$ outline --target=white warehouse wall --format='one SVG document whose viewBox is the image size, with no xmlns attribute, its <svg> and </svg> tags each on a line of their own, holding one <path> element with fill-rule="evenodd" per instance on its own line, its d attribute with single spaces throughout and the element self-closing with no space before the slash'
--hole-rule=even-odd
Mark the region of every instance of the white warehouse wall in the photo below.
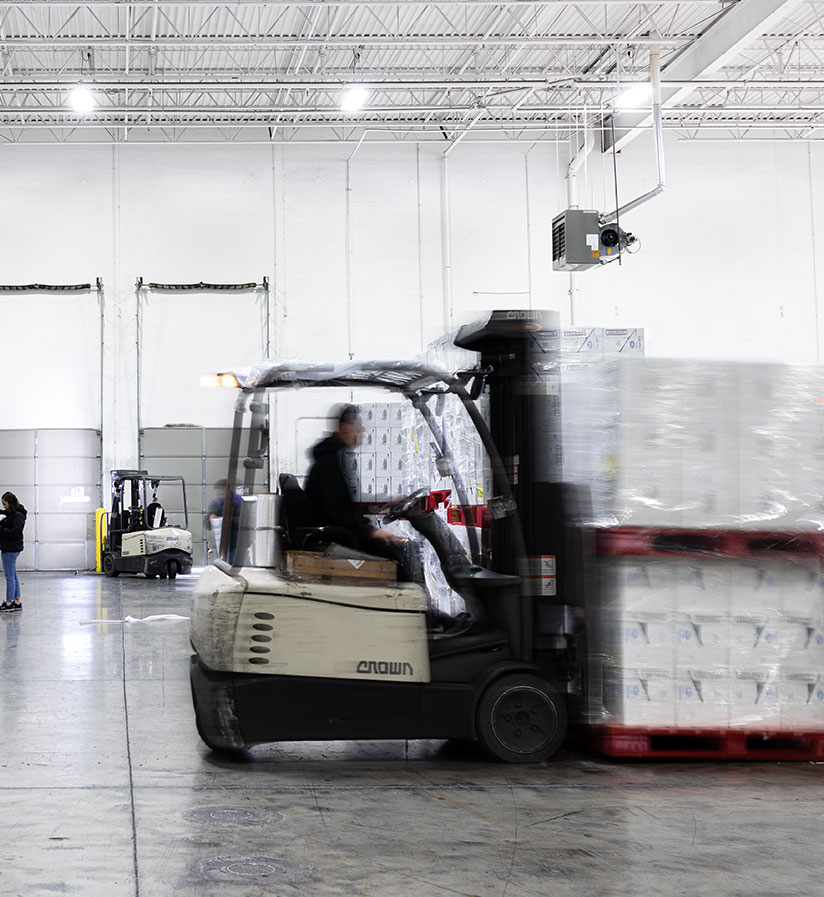
<svg viewBox="0 0 824 897">
<path fill-rule="evenodd" d="M 0 251 L 1 283 L 104 281 L 106 310 L 103 396 L 104 468 L 137 463 L 136 278 L 165 282 L 270 280 L 271 353 L 312 359 L 412 355 L 445 330 L 493 307 L 556 307 L 569 324 L 568 276 L 551 271 L 551 217 L 566 206 L 567 145 L 474 144 L 466 140 L 443 161 L 440 146 L 408 144 L 316 145 L 49 147 L 5 146 L 0 153 Z M 621 222 L 641 238 L 641 251 L 623 263 L 581 274 L 578 323 L 646 326 L 649 355 L 820 361 L 819 309 L 824 273 L 816 257 L 816 234 L 824 235 L 824 147 L 802 143 L 681 142 L 667 135 L 667 190 Z M 249 361 L 265 353 L 265 306 L 256 295 L 149 295 L 144 307 L 141 423 L 150 427 L 179 422 L 218 427 L 229 424 L 232 395 L 199 389 L 197 374 Z M 96 296 L 0 293 L 0 333 L 7 361 L 0 399 L 0 427 L 99 427 L 99 320 Z M 621 201 L 648 190 L 655 178 L 651 141 L 641 137 L 618 160 Z M 582 204 L 604 211 L 613 208 L 611 162 L 594 153 L 581 173 Z"/>
</svg>

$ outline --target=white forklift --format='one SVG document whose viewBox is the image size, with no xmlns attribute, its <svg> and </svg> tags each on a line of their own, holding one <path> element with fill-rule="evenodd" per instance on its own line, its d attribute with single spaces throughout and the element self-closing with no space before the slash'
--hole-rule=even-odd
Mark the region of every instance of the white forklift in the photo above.
<svg viewBox="0 0 824 897">
<path fill-rule="evenodd" d="M 548 331 L 539 312 L 493 312 L 487 320 L 462 328 L 454 344 L 480 353 L 477 369 L 456 373 L 412 361 L 325 364 L 267 361 L 247 371 L 220 374 L 220 384 L 238 387 L 224 520 L 239 512 L 239 545 L 230 565 L 229 526 L 223 526 L 220 558 L 204 571 L 193 594 L 191 685 L 198 733 L 212 751 L 235 755 L 259 743 L 296 740 L 461 739 L 477 742 L 492 758 L 513 763 L 538 762 L 551 756 L 565 739 L 568 704 L 582 691 L 583 645 L 581 579 L 574 575 L 578 552 L 563 519 L 564 488 L 542 478 L 547 431 L 552 425 L 552 369 Z M 484 619 L 453 636 L 433 625 L 422 583 L 325 576 L 335 563 L 355 569 L 370 562 L 337 543 L 335 531 L 313 517 L 308 500 L 292 476 L 281 471 L 280 517 L 273 521 L 272 495 L 255 495 L 256 475 L 263 469 L 268 445 L 268 393 L 287 388 L 362 387 L 387 389 L 408 399 L 430 427 L 440 469 L 453 478 L 455 505 L 472 514 L 458 468 L 434 407 L 447 396 L 457 397 L 472 423 L 492 465 L 494 494 L 487 502 L 490 521 L 484 532 L 467 527 L 467 549 L 427 503 L 428 485 L 383 507 L 383 524 L 403 518 L 435 549 L 446 582 L 468 605 L 484 607 Z M 488 428 L 476 402 L 486 389 L 492 420 Z M 242 484 L 242 501 L 233 504 L 229 496 Z M 555 590 L 556 576 L 569 587 Z"/>
<path fill-rule="evenodd" d="M 189 574 L 192 568 L 192 536 L 188 529 L 188 512 L 184 479 L 178 476 L 154 476 L 143 470 L 113 470 L 111 474 L 111 513 L 105 516 L 99 535 L 102 551 L 102 570 L 107 577 L 117 577 L 122 573 L 143 574 L 148 578 L 174 579 L 179 574 Z M 182 494 L 183 526 L 167 522 L 166 512 L 158 499 L 158 491 L 161 486 L 177 486 Z M 166 489 L 164 498 L 169 497 L 172 490 Z"/>
</svg>

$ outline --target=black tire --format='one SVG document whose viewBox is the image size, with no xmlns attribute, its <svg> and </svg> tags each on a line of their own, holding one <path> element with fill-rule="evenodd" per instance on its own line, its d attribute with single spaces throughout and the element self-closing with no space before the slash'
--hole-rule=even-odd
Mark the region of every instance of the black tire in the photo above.
<svg viewBox="0 0 824 897">
<path fill-rule="evenodd" d="M 112 554 L 107 553 L 103 555 L 102 566 L 104 575 L 111 578 L 119 576 L 119 572 L 116 567 L 116 560 Z"/>
<path fill-rule="evenodd" d="M 197 733 L 203 743 L 215 754 L 227 760 L 242 761 L 248 760 L 248 753 L 245 747 L 230 747 L 216 743 L 209 736 L 206 729 L 201 720 L 201 712 L 193 685 L 192 688 L 192 697 Z"/>
<path fill-rule="evenodd" d="M 511 763 L 535 763 L 547 759 L 561 746 L 567 730 L 567 713 L 563 699 L 549 683 L 537 676 L 526 674 L 512 674 L 493 682 L 482 695 L 476 711 L 476 733 L 482 749 L 495 760 Z"/>
<path fill-rule="evenodd" d="M 167 569 L 165 568 L 160 571 L 158 575 L 161 580 L 166 580 L 167 578 Z"/>
<path fill-rule="evenodd" d="M 178 566 L 176 561 L 173 560 L 168 562 L 167 568 L 168 574 L 168 578 L 173 580 L 176 579 L 178 571 Z"/>
</svg>

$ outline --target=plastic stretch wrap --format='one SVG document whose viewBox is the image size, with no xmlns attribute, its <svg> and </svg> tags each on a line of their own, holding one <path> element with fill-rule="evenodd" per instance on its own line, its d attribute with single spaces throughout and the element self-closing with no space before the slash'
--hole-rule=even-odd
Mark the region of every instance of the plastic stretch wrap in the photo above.
<svg viewBox="0 0 824 897">
<path fill-rule="evenodd" d="M 758 730 L 807 732 L 824 731 L 824 603 L 819 560 L 810 558 L 793 561 L 717 559 L 602 558 L 600 604 L 590 615 L 590 641 L 593 650 L 590 703 L 593 713 L 590 721 L 641 728 L 722 729 L 739 727 Z"/>
<path fill-rule="evenodd" d="M 817 367 L 637 359 L 582 365 L 574 374 L 566 373 L 563 382 L 564 477 L 587 486 L 591 489 L 594 523 L 600 526 L 702 527 L 773 530 L 821 530 L 824 524 L 824 369 Z"/>
<path fill-rule="evenodd" d="M 437 555 L 431 544 L 425 539 L 406 521 L 400 520 L 389 525 L 388 529 L 400 537 L 414 542 L 421 552 L 425 586 L 431 608 L 446 616 L 455 616 L 465 610 L 464 600 L 450 588 L 445 578 Z M 467 548 L 466 530 L 460 527 L 454 527 L 454 533 L 465 548 Z M 445 518 L 445 511 L 435 511 L 440 517 Z"/>
</svg>

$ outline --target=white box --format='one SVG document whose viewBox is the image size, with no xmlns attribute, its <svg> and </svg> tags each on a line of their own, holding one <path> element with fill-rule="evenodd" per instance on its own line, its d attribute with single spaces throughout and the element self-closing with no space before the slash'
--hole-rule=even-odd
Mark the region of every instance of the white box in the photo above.
<svg viewBox="0 0 824 897">
<path fill-rule="evenodd" d="M 376 481 L 375 476 L 362 476 L 360 483 L 360 502 L 370 502 L 375 501 Z"/>
<path fill-rule="evenodd" d="M 780 680 L 774 672 L 768 669 L 735 670 L 731 683 L 730 714 L 730 726 L 770 731 L 780 729 L 781 719 Z"/>
<path fill-rule="evenodd" d="M 363 432 L 359 449 L 361 453 L 372 453 L 376 451 L 376 431 L 374 427 L 365 426 Z"/>
<path fill-rule="evenodd" d="M 824 673 L 813 671 L 784 673 L 780 684 L 781 694 L 781 729 L 801 733 L 815 732 L 824 730 Z"/>
<path fill-rule="evenodd" d="M 766 619 L 777 616 L 784 607 L 784 580 L 782 566 L 774 561 L 745 560 L 739 561 L 730 560 L 730 611 L 733 616 L 741 614 Z"/>
<path fill-rule="evenodd" d="M 364 403 L 359 406 L 361 416 L 361 420 L 364 427 L 369 428 L 376 426 L 375 420 L 376 410 L 376 403 Z"/>
<path fill-rule="evenodd" d="M 379 452 L 387 452 L 391 451 L 392 441 L 392 431 L 390 427 L 384 425 L 376 427 L 375 434 L 375 450 Z"/>
<path fill-rule="evenodd" d="M 624 613 L 633 612 L 663 614 L 672 618 L 677 609 L 676 577 L 680 562 L 662 558 L 604 558 L 600 563 L 604 607 L 607 613 Z"/>
<path fill-rule="evenodd" d="M 346 450 L 343 454 L 343 463 L 344 475 L 348 478 L 352 476 L 359 477 L 361 468 L 361 454 L 357 452 Z"/>
<path fill-rule="evenodd" d="M 385 476 L 380 476 L 375 479 L 375 497 L 376 501 L 387 501 L 392 497 L 391 484 L 390 478 Z"/>
<path fill-rule="evenodd" d="M 398 429 L 392 428 L 391 431 L 389 451 L 395 454 L 402 454 L 408 451 L 412 448 L 412 442 L 409 433 L 406 429 Z"/>
<path fill-rule="evenodd" d="M 360 470 L 361 480 L 364 477 L 369 477 L 374 478 L 376 475 L 376 459 L 377 457 L 375 452 L 367 453 L 360 453 Z"/>
<path fill-rule="evenodd" d="M 390 487 L 393 498 L 407 495 L 414 491 L 410 480 L 401 475 L 397 476 L 392 476 L 390 482 Z"/>
<path fill-rule="evenodd" d="M 623 465 L 618 471 L 615 480 L 614 511 L 619 524 L 635 526 L 672 527 L 682 526 L 682 484 L 677 472 L 680 463 L 675 458 L 665 462 L 654 447 L 649 446 L 633 451 L 624 451 L 624 456 L 638 458 L 638 466 Z M 649 466 L 644 467 L 642 460 L 646 455 L 650 460 Z"/>
<path fill-rule="evenodd" d="M 393 469 L 392 456 L 389 452 L 383 451 L 377 451 L 375 458 L 375 471 L 377 477 L 391 477 Z"/>
<path fill-rule="evenodd" d="M 811 621 L 824 622 L 824 595 L 822 591 L 821 566 L 819 562 L 814 560 L 801 560 L 801 561 L 782 564 L 780 572 L 781 610 L 785 616 L 804 618 Z"/>
<path fill-rule="evenodd" d="M 679 670 L 724 668 L 729 664 L 729 649 L 730 573 L 727 561 L 705 560 L 698 559 L 694 561 L 675 562 L 674 569 L 677 614 L 676 636 L 676 665 Z"/>
<path fill-rule="evenodd" d="M 565 361 L 572 356 L 582 361 L 593 360 L 599 360 L 603 356 L 601 341 L 601 328 L 593 327 L 584 327 L 582 328 L 562 328 L 560 335 L 560 351 Z"/>
<path fill-rule="evenodd" d="M 611 613 L 603 619 L 603 631 L 609 655 L 615 658 L 616 663 L 625 670 L 637 667 L 652 667 L 673 670 L 675 654 L 674 641 L 675 626 L 673 620 L 665 614 L 628 611 L 621 614 Z"/>
<path fill-rule="evenodd" d="M 406 422 L 407 411 L 412 409 L 403 403 L 390 403 L 389 409 L 389 426 L 393 429 L 407 429 Z"/>
<path fill-rule="evenodd" d="M 796 632 L 798 639 L 781 663 L 782 672 L 789 673 L 804 671 L 811 671 L 817 674 L 824 674 L 824 627 L 801 618 L 788 621 L 797 626 Z"/>
<path fill-rule="evenodd" d="M 386 402 L 377 402 L 375 405 L 375 409 L 374 418 L 376 427 L 390 427 L 390 403 Z"/>
<path fill-rule="evenodd" d="M 621 355 L 626 356 L 632 355 L 643 356 L 644 352 L 644 328 L 630 328 L 624 329 L 612 328 L 605 328 L 602 332 L 602 347 L 605 358 Z"/>
<path fill-rule="evenodd" d="M 728 670 L 721 668 L 705 669 L 679 670 L 674 678 L 674 690 L 676 709 L 676 725 L 680 728 L 725 728 L 729 726 L 730 710 L 730 680 Z"/>
<path fill-rule="evenodd" d="M 627 670 L 614 671 L 607 673 L 605 681 L 605 704 L 610 724 L 645 727 L 672 727 L 675 723 L 675 706 L 672 675 L 669 669 L 639 669 L 631 671 Z"/>
</svg>

